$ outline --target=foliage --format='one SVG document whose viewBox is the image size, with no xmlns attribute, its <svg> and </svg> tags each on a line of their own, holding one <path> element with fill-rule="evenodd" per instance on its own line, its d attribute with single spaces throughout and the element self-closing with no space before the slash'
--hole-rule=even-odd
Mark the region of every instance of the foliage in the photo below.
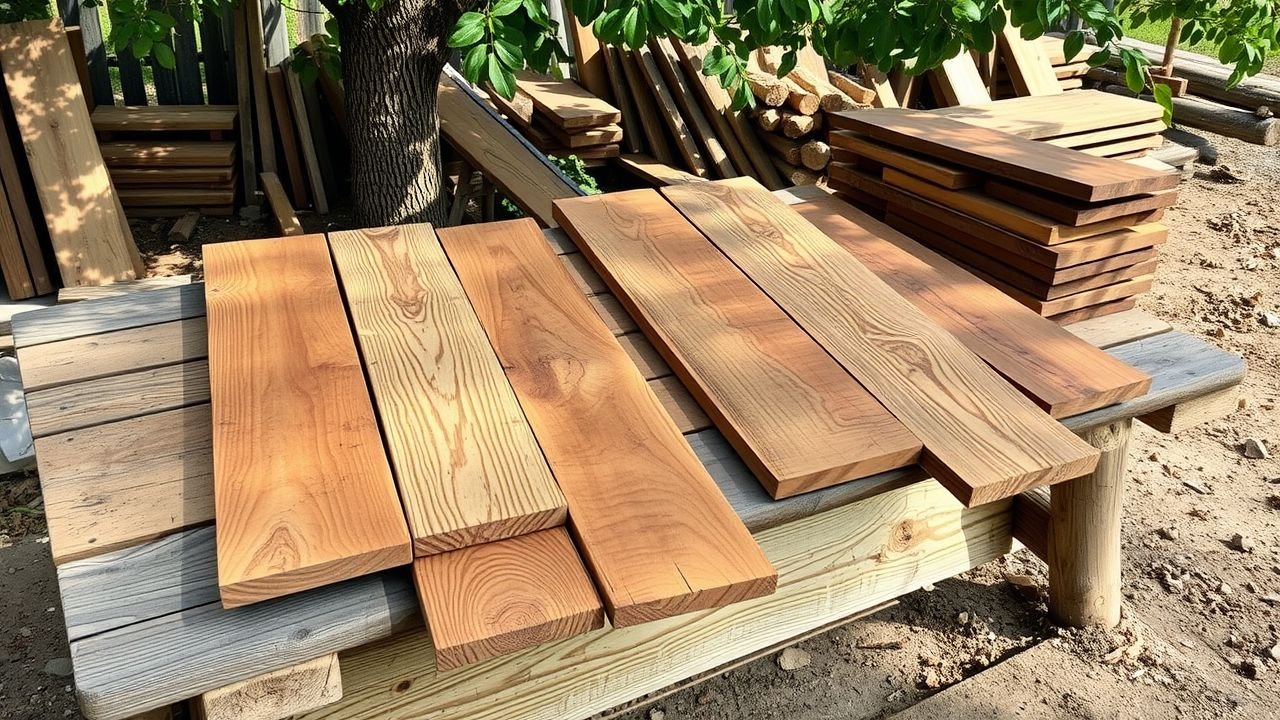
<svg viewBox="0 0 1280 720">
<path fill-rule="evenodd" d="M 1214 46 L 1219 61 L 1234 68 L 1228 80 L 1228 87 L 1234 86 L 1247 77 L 1263 71 L 1268 55 L 1280 51 L 1280 2 L 1274 0 L 1118 0 L 1117 10 L 1129 19 L 1132 28 L 1166 23 L 1176 16 L 1184 21 L 1178 40 L 1181 44 L 1194 45 L 1206 42 Z"/>
<path fill-rule="evenodd" d="M 0 0 L 0 23 L 9 23 L 27 20 L 51 18 L 52 4 L 46 0 Z"/>
<path fill-rule="evenodd" d="M 197 21 L 206 13 L 217 13 L 221 8 L 233 6 L 233 0 L 183 0 L 172 3 L 158 3 L 145 0 L 111 0 L 105 3 L 98 0 L 85 0 L 83 6 L 95 7 L 101 4 L 106 5 L 111 27 L 107 40 L 108 44 L 119 52 L 127 50 L 136 58 L 141 59 L 152 56 L 161 67 L 172 69 L 176 66 L 172 36 L 178 15 Z"/>
</svg>

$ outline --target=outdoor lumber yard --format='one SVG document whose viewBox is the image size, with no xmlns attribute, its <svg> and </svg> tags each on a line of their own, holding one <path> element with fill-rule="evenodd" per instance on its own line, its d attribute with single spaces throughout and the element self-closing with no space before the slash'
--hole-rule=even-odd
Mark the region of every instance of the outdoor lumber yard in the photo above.
<svg viewBox="0 0 1280 720">
<path fill-rule="evenodd" d="M 421 0 L 65 2 L 0 7 L 0 718 L 105 720 L 564 720 L 1280 718 L 1280 209 L 1280 23 L 1275 5 L 1195 0 L 1090 5 L 1062 0 L 945 3 L 941 21 L 905 5 L 807 0 L 496 0 L 455 6 Z"/>
</svg>

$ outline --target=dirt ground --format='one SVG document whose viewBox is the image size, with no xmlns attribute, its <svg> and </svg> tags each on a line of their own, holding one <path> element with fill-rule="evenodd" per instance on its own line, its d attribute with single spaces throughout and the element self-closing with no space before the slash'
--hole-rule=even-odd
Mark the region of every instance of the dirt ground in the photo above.
<svg viewBox="0 0 1280 720">
<path fill-rule="evenodd" d="M 1230 417 L 1170 438 L 1136 424 L 1124 523 L 1125 619 L 1116 631 L 1061 632 L 1045 621 L 1045 566 L 1025 550 L 909 596 L 872 616 L 823 633 L 691 688 L 619 712 L 624 720 L 885 718 L 901 711 L 903 720 L 947 713 L 952 719 L 1032 717 L 1071 718 L 1263 718 L 1280 716 L 1280 447 L 1276 405 L 1280 392 L 1280 326 L 1280 294 L 1280 152 L 1211 136 L 1220 153 L 1217 169 L 1199 165 L 1194 178 L 1184 182 L 1178 205 L 1165 216 L 1172 233 L 1161 259 L 1154 290 L 1139 305 L 1185 331 L 1245 356 L 1250 366 L 1239 410 Z M 0 480 L 0 719 L 77 717 L 57 593 L 34 476 Z M 135 232 L 155 272 L 199 272 L 194 248 L 203 242 L 268 235 L 261 221 L 205 219 L 189 245 L 171 246 L 165 238 L 168 223 L 136 223 Z M 302 219 L 310 231 L 345 227 L 349 222 L 340 215 Z M 1252 437 L 1272 450 L 1269 459 L 1246 459 L 1242 444 Z"/>
</svg>

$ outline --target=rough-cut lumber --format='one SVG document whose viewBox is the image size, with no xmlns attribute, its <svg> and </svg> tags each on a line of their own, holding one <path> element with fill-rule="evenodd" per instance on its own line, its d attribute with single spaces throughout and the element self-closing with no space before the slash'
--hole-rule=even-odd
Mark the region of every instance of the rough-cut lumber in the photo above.
<svg viewBox="0 0 1280 720">
<path fill-rule="evenodd" d="M 715 168 L 716 174 L 723 178 L 735 177 L 739 175 L 725 148 L 690 88 L 690 84 L 679 67 L 679 60 L 669 39 L 659 38 L 649 41 L 649 50 L 678 106 L 681 114 L 689 123 L 700 144 L 706 151 L 706 159 L 710 166 Z"/>
<path fill-rule="evenodd" d="M 29 392 L 26 397 L 32 435 L 37 438 L 139 416 L 149 411 L 163 411 L 208 402 L 208 364 L 203 359 L 183 363 L 136 371 Z"/>
<path fill-rule="evenodd" d="M 1069 225 L 1077 227 L 1125 216 L 1158 210 L 1172 206 L 1177 201 L 1177 190 L 1173 189 L 1125 198 L 1107 203 L 1085 203 L 1061 197 L 1048 196 L 1033 189 L 991 178 L 984 183 L 983 190 L 987 195 Z"/>
<path fill-rule="evenodd" d="M 438 109 L 442 132 L 456 150 L 474 167 L 478 169 L 509 198 L 543 225 L 552 226 L 551 203 L 553 199 L 582 195 L 582 191 L 513 130 L 473 93 L 458 83 L 465 83 L 450 67 L 441 76 L 438 91 Z"/>
<path fill-rule="evenodd" d="M 198 211 L 189 211 L 176 221 L 171 227 L 168 234 L 168 239 L 173 243 L 182 243 L 189 242 L 202 216 Z M 59 303 L 67 302 L 60 292 Z M 144 279 L 132 281 L 121 281 L 137 283 Z"/>
<path fill-rule="evenodd" d="M 935 114 L 993 130 L 998 130 L 1037 140 L 1097 131 L 1118 126 L 1125 126 L 1161 120 L 1161 109 L 1157 106 L 1095 90 L 1084 90 L 1065 94 L 1011 98 L 983 104 L 945 108 L 931 111 Z"/>
<path fill-rule="evenodd" d="M 893 88 L 886 73 L 874 65 L 860 63 L 858 67 L 861 78 L 864 84 L 871 88 L 875 94 L 873 105 L 880 108 L 897 108 L 901 106 Z"/>
<path fill-rule="evenodd" d="M 873 141 L 866 137 L 847 131 L 831 131 L 829 138 L 834 150 L 844 150 L 884 165 L 890 166 L 945 188 L 960 189 L 978 185 L 981 181 L 976 172 L 932 160 L 927 157 L 910 153 Z M 848 159 L 837 153 L 835 159 L 848 162 Z"/>
<path fill-rule="evenodd" d="M 310 187 L 310 194 L 315 211 L 321 214 L 327 214 L 329 210 L 328 193 L 325 184 L 323 158 L 327 156 L 327 148 L 322 148 L 314 131 L 302 84 L 299 75 L 290 68 L 284 71 L 285 87 L 298 135 L 298 144 Z"/>
<path fill-rule="evenodd" d="M 533 222 L 523 220 L 438 230 L 439 237 L 496 352 L 569 505 L 572 527 L 615 628 L 770 594 L 775 590 L 776 573 L 725 501 L 616 341 L 580 294 Z"/>
<path fill-rule="evenodd" d="M 253 109 L 252 87 L 250 82 L 236 82 L 236 96 L 238 115 L 238 135 L 240 150 L 241 179 L 243 186 L 243 200 L 246 205 L 258 205 L 257 184 L 258 175 L 254 134 L 254 123 L 250 119 Z M 245 49 L 248 45 L 247 23 L 245 17 L 248 11 L 243 3 L 236 6 L 230 13 L 230 23 L 234 26 L 230 37 L 234 60 L 229 62 L 229 67 L 234 70 L 234 76 L 238 78 L 248 78 L 250 73 L 248 55 Z"/>
<path fill-rule="evenodd" d="M 834 127 L 862 132 L 882 142 L 899 144 L 908 149 L 994 175 L 1001 176 L 1084 201 L 1101 201 L 1176 187 L 1180 178 L 1115 160 L 1086 156 L 1077 152 L 974 126 L 929 113 L 900 110 L 879 110 L 830 114 L 829 121 Z"/>
<path fill-rule="evenodd" d="M 997 38 L 999 50 L 1005 70 L 1019 96 L 1036 96 L 1061 94 L 1063 90 L 1040 44 L 1022 39 L 1017 28 L 1007 19 Z"/>
<path fill-rule="evenodd" d="M 613 48 L 618 54 L 627 85 L 631 90 L 639 121 L 639 125 L 644 134 L 649 150 L 658 161 L 673 167 L 677 162 L 676 156 L 663 132 L 664 121 L 660 115 L 656 99 L 641 69 L 638 58 L 632 53 L 624 48 Z"/>
<path fill-rule="evenodd" d="M 273 112 L 280 135 L 281 147 L 285 162 L 293 204 L 298 207 L 305 207 L 309 201 L 302 167 L 304 150 L 300 145 L 290 106 L 290 99 L 286 85 L 285 73 L 291 71 L 277 67 L 267 68 L 267 77 Z M 306 122 L 305 117 L 299 122 Z"/>
<path fill-rule="evenodd" d="M 33 297 L 36 293 L 29 270 L 17 226 L 2 184 L 0 184 L 0 271 L 2 271 L 6 293 L 10 299 L 19 300 Z"/>
<path fill-rule="evenodd" d="M 705 179 L 659 162 L 651 156 L 638 154 L 623 154 L 614 161 L 621 168 L 654 186 L 690 182 L 704 181 Z"/>
<path fill-rule="evenodd" d="M 1102 220 L 1082 226 L 1065 226 L 1021 207 L 973 190 L 948 190 L 891 168 L 885 168 L 883 175 L 884 182 L 895 187 L 1021 236 L 1046 245 L 1053 245 L 1098 235 L 1157 220 L 1164 210 L 1158 209 Z"/>
<path fill-rule="evenodd" d="M 28 199 L 14 149 L 20 146 L 12 138 L 6 122 L 0 122 L 0 186 L 11 211 L 35 293 L 39 295 L 50 293 L 54 288 L 45 260 L 40 236 L 37 232 L 32 214 L 33 205 Z"/>
<path fill-rule="evenodd" d="M 962 48 L 956 56 L 942 62 L 940 66 L 931 70 L 931 77 L 942 96 L 937 99 L 946 106 L 969 105 L 991 101 L 991 97 L 978 70 L 977 66 L 968 50 Z"/>
<path fill-rule="evenodd" d="M 154 276 L 131 281 L 119 281 L 106 286 L 84 286 L 60 289 L 58 295 L 58 305 L 86 300 L 97 300 L 130 294 L 135 292 L 152 290 L 190 284 L 192 280 L 192 275 L 175 275 L 171 276 Z M 194 215 L 198 218 L 198 213 L 190 213 L 179 221 L 187 220 L 190 215 Z"/>
<path fill-rule="evenodd" d="M 322 708 L 339 700 L 342 696 L 342 683 L 338 654 L 331 653 L 317 658 L 206 692 L 191 700 L 191 708 L 197 720 L 279 720 Z"/>
<path fill-rule="evenodd" d="M 833 241 L 755 183 L 737 180 L 668 187 L 662 191 L 692 222 L 840 362 L 926 446 L 922 465 L 969 507 L 1001 499 L 1037 485 L 1063 481 L 1091 471 L 1098 455 L 1032 404 L 968 350 Z"/>
<path fill-rule="evenodd" d="M 224 607 L 236 607 L 409 563 L 412 556 L 410 540 L 323 235 L 210 244 L 204 247 L 209 341 L 210 388 L 213 412 L 213 457 L 217 504 L 219 585 Z"/>
<path fill-rule="evenodd" d="M 603 101 L 608 102 L 618 98 L 611 98 L 610 71 L 601 45 L 591 27 L 582 25 L 570 11 L 566 29 L 572 41 L 575 68 L 577 80 L 587 91 Z"/>
<path fill-rule="evenodd" d="M 1105 349 L 1128 342 L 1133 342 L 1169 332 L 1173 329 L 1169 323 L 1141 310 L 1133 310 L 1103 318 L 1087 320 L 1065 326 L 1068 331 L 1094 346 Z"/>
<path fill-rule="evenodd" d="M 586 129 L 569 133 L 553 126 L 547 126 L 543 128 L 561 147 L 567 149 L 580 148 L 584 149 L 600 145 L 615 144 L 622 140 L 624 134 L 620 125 L 610 124 L 594 128 Z M 545 125 L 550 125 L 543 122 L 540 115 L 536 122 Z"/>
<path fill-rule="evenodd" d="M 234 200 L 235 190 L 233 185 L 221 188 L 153 187 L 133 187 L 121 188 L 117 193 L 117 198 L 128 208 L 151 207 L 161 207 L 180 208 L 230 206 Z"/>
<path fill-rule="evenodd" d="M 660 42 L 669 43 L 697 100 L 714 128 L 717 138 L 723 146 L 738 174 L 750 175 L 753 168 L 748 152 L 743 146 L 743 142 L 734 129 L 729 117 L 732 112 L 730 100 L 726 91 L 720 87 L 718 79 L 702 75 L 703 59 L 702 51 L 682 42 L 664 39 Z"/>
<path fill-rule="evenodd" d="M 361 358 L 379 410 L 381 425 L 417 556 L 437 553 L 563 525 L 566 506 L 491 347 L 429 225 L 406 226 L 330 233 L 329 241 L 361 352 Z"/>
<path fill-rule="evenodd" d="M 113 170 L 119 167 L 147 167 L 151 166 L 176 167 L 230 167 L 235 159 L 236 143 L 228 141 L 168 141 L 163 143 L 130 141 L 111 141 L 100 143 L 100 149 L 104 160 Z"/>
<path fill-rule="evenodd" d="M 262 172 L 260 176 L 261 185 L 275 224 L 281 236 L 298 236 L 303 235 L 304 231 L 291 205 L 279 178 L 274 173 Z"/>
<path fill-rule="evenodd" d="M 236 105 L 173 105 L 121 106 L 103 105 L 93 109 L 91 118 L 94 129 L 100 132 L 183 131 L 190 132 L 213 131 L 229 131 L 234 129 L 237 116 Z"/>
<path fill-rule="evenodd" d="M 617 108 L 571 81 L 540 76 L 530 71 L 517 72 L 517 87 L 529 96 L 538 112 L 558 127 L 568 131 L 602 126 L 620 122 L 621 115 Z"/>
<path fill-rule="evenodd" d="M 443 672 L 552 641 L 568 638 L 604 627 L 604 608 L 566 529 L 556 528 L 420 558 L 414 561 L 413 576 L 434 647 L 437 670 Z"/>
<path fill-rule="evenodd" d="M 60 19 L 27 21 L 0 26 L 0 63 L 20 136 L 64 286 L 107 284 L 118 279 L 136 279 L 146 272 L 102 160 Z"/>
<path fill-rule="evenodd" d="M 651 50 L 646 46 L 632 52 L 646 87 L 657 101 L 660 115 L 671 135 L 676 141 L 676 146 L 688 170 L 701 177 L 706 177 L 709 173 L 707 161 L 694 140 L 692 133 L 661 73 Z"/>
<path fill-rule="evenodd" d="M 622 119 L 621 124 L 625 131 L 622 137 L 626 150 L 631 153 L 639 153 L 645 151 L 641 140 L 642 134 L 638 131 L 643 121 L 639 115 L 632 88 L 628 83 L 618 50 L 612 46 L 604 45 L 598 50 L 604 59 L 614 100 L 617 104 Z M 579 67 L 579 78 L 583 70 Z"/>
<path fill-rule="evenodd" d="M 910 464 L 917 460 L 920 444 L 833 359 L 656 192 L 639 190 L 557 202 L 557 219 L 608 282 L 615 294 L 774 498 L 785 497 Z"/>
<path fill-rule="evenodd" d="M 1240 387 L 1231 387 L 1139 417 L 1143 423 L 1161 432 L 1175 434 L 1211 421 L 1225 418 L 1240 408 L 1241 392 Z"/>
<path fill-rule="evenodd" d="M 261 3 L 249 2 L 246 5 L 245 19 L 247 31 L 247 45 L 234 47 L 234 52 L 249 53 L 249 74 L 239 80 L 252 88 L 254 115 L 258 145 L 261 152 L 258 157 L 262 172 L 276 172 L 276 159 L 275 136 L 271 120 L 271 104 L 266 75 L 266 61 L 264 43 L 263 10 Z M 249 118 L 243 116 L 240 122 L 249 122 Z"/>
<path fill-rule="evenodd" d="M 1043 142 L 1064 147 L 1081 148 L 1109 143 L 1113 144 L 1124 141 L 1161 134 L 1166 128 L 1162 120 L 1158 119 L 1144 122 L 1126 125 L 1120 125 L 1093 131 L 1077 133 L 1069 135 L 1045 138 Z"/>
<path fill-rule="evenodd" d="M 1150 385 L 1150 378 L 1046 321 L 927 248 L 829 195 L 793 206 L 794 210 L 843 247 L 937 324 L 957 337 L 962 343 L 1054 417 L 1064 417 L 1126 400 L 1145 393 Z"/>
</svg>

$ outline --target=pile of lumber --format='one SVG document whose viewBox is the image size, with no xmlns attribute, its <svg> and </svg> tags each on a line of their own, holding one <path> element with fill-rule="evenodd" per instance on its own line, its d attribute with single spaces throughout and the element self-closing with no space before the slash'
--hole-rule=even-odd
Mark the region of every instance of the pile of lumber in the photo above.
<svg viewBox="0 0 1280 720">
<path fill-rule="evenodd" d="M 836 115 L 831 139 L 836 157 L 830 168 L 829 185 L 866 210 L 884 218 L 887 223 L 945 255 L 1036 312 L 1062 324 L 1133 308 L 1137 296 L 1151 288 L 1158 246 L 1166 240 L 1168 230 L 1158 222 L 1165 208 L 1175 203 L 1178 174 L 1147 159 L 1124 161 L 1099 157 L 993 129 L 968 125 L 931 113 L 898 109 Z"/>
<path fill-rule="evenodd" d="M 60 287 L 94 286 L 143 277 L 145 269 L 98 146 L 68 38 L 60 20 L 37 20 L 0 26 L 0 60 L 4 83 L 0 104 L 0 269 L 9 298 L 20 299 L 50 293 Z"/>
<path fill-rule="evenodd" d="M 91 118 L 107 168 L 127 213 L 136 216 L 180 216 L 195 208 L 205 215 L 230 215 L 233 211 L 237 185 L 237 147 L 230 138 L 236 127 L 237 111 L 235 106 L 205 105 L 104 106 L 94 108 Z"/>
<path fill-rule="evenodd" d="M 846 75 L 828 71 L 824 60 L 809 46 L 798 52 L 796 67 L 782 78 L 777 75 L 783 54 L 780 48 L 762 48 L 753 55 L 754 67 L 748 74 L 748 82 L 758 103 L 754 117 L 761 138 L 779 172 L 793 185 L 811 185 L 817 182 L 831 157 L 830 147 L 825 140 L 828 113 L 853 110 L 869 107 L 876 94 Z"/>
<path fill-rule="evenodd" d="M 490 87 L 488 95 L 491 101 L 499 111 L 527 137 L 534 146 L 547 155 L 563 157 L 574 155 L 589 166 L 602 166 L 610 159 L 620 156 L 620 145 L 625 132 L 619 124 L 623 117 L 617 108 L 590 93 L 572 80 L 559 80 L 522 70 L 517 76 L 515 97 L 508 101 Z"/>
<path fill-rule="evenodd" d="M 1064 91 L 1082 89 L 1090 67 L 1086 61 L 1092 49 L 1082 51 L 1069 62 L 1065 56 L 1063 39 L 1046 35 L 1032 41 L 1023 41 L 1034 43 L 1049 64 L 1060 88 Z M 995 82 L 992 91 L 992 99 L 1002 99 L 1015 97 L 1019 95 L 1007 64 L 1000 62 L 998 53 L 987 63 L 995 71 Z M 984 67 L 983 61 L 979 59 L 979 68 Z"/>
</svg>

